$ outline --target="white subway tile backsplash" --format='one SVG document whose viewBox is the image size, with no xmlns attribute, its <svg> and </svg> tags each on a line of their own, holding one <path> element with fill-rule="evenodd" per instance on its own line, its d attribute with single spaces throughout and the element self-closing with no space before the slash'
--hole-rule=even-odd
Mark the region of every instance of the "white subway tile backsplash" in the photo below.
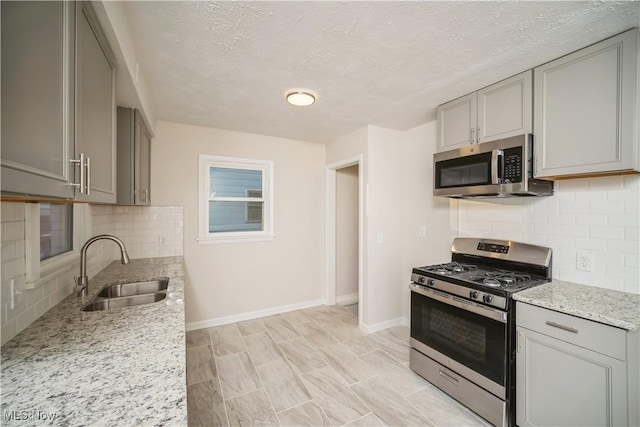
<svg viewBox="0 0 640 427">
<path fill-rule="evenodd" d="M 589 237 L 595 238 L 606 239 L 625 239 L 625 229 L 622 227 L 589 227 Z"/>
<path fill-rule="evenodd" d="M 1 285 L 2 317 L 2 345 L 39 317 L 73 292 L 74 277 L 78 272 L 78 265 L 62 270 L 41 286 L 35 289 L 24 290 L 25 278 L 25 209 L 23 203 L 4 203 L 0 204 L 0 218 L 2 230 L 2 256 L 1 260 L 2 278 Z M 119 207 L 104 205 L 90 206 L 90 235 L 105 234 L 112 234 L 121 238 L 124 242 L 131 258 L 183 256 L 183 207 Z M 89 278 L 120 257 L 117 246 L 107 241 L 99 241 L 92 245 L 87 253 Z M 12 278 L 15 283 L 15 288 L 22 293 L 15 298 L 15 307 L 10 309 L 10 282 Z"/>
<path fill-rule="evenodd" d="M 595 214 L 620 214 L 624 212 L 624 202 L 618 201 L 600 201 L 598 202 L 590 202 L 588 208 L 588 212 Z"/>
<path fill-rule="evenodd" d="M 574 197 L 576 203 L 588 202 L 604 202 L 606 199 L 606 191 L 581 191 L 575 193 Z"/>
<path fill-rule="evenodd" d="M 588 180 L 587 178 L 582 178 L 578 179 L 555 181 L 555 190 L 559 193 L 574 193 L 587 191 L 589 187 Z"/>
<path fill-rule="evenodd" d="M 628 227 L 624 228 L 624 239 L 630 241 L 639 241 L 640 239 L 640 228 L 634 227 Z"/>
<path fill-rule="evenodd" d="M 577 225 L 590 226 L 603 226 L 607 225 L 607 221 L 608 215 L 600 214 L 578 213 L 575 216 L 575 221 Z"/>
<path fill-rule="evenodd" d="M 636 294 L 640 294 L 640 282 L 636 279 L 625 279 L 623 282 L 623 291 Z"/>
<path fill-rule="evenodd" d="M 616 240 L 612 240 L 608 242 L 608 250 L 612 251 L 616 253 L 625 254 L 636 254 L 640 253 L 640 242 L 636 241 Z"/>
<path fill-rule="evenodd" d="M 593 193 L 611 190 L 615 190 L 624 188 L 624 180 L 617 176 L 613 176 L 609 177 L 604 177 L 592 178 L 588 179 L 588 187 L 591 193 Z"/>
<path fill-rule="evenodd" d="M 606 251 L 607 247 L 607 242 L 605 239 L 585 238 L 575 238 L 575 246 L 577 249 L 581 249 L 593 251 Z"/>
<path fill-rule="evenodd" d="M 24 227 L 24 218 L 20 221 L 2 222 L 2 242 L 6 242 L 20 240 L 20 239 L 24 240 L 25 236 Z"/>
<path fill-rule="evenodd" d="M 560 279 L 618 290 L 640 293 L 640 268 L 640 176 L 634 175 L 556 181 L 556 194 L 550 197 L 516 199 L 518 203 L 499 201 L 480 203 L 473 201 L 461 201 L 458 205 L 458 235 L 469 237 L 502 238 L 551 247 L 553 251 L 553 276 Z M 585 272 L 576 270 L 576 254 L 578 250 L 594 253 L 594 272 Z"/>
</svg>

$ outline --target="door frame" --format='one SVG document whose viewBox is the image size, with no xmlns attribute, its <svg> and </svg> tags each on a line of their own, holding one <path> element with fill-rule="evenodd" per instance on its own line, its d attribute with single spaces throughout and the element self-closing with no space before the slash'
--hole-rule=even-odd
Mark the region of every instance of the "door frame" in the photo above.
<svg viewBox="0 0 640 427">
<path fill-rule="evenodd" d="M 352 166 L 358 165 L 358 321 L 361 328 L 364 323 L 363 318 L 364 306 L 366 302 L 363 296 L 363 280 L 364 202 L 365 187 L 363 177 L 363 156 L 361 154 L 326 165 L 325 174 L 325 297 L 326 305 L 334 305 L 336 301 L 336 220 L 337 206 L 336 202 L 337 186 L 337 170 Z"/>
</svg>

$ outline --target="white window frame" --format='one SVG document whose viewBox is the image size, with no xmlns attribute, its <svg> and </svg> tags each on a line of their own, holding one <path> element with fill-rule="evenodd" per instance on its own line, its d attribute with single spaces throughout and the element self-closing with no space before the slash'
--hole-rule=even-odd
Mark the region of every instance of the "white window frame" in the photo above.
<svg viewBox="0 0 640 427">
<path fill-rule="evenodd" d="M 270 241 L 276 237 L 274 233 L 274 161 L 199 154 L 199 161 L 199 236 L 197 240 L 199 244 L 213 244 Z M 209 200 L 253 202 L 259 201 L 263 202 L 263 231 L 242 231 L 209 233 Z M 210 171 L 211 167 L 251 170 L 258 170 L 262 172 L 262 198 L 222 197 L 215 197 L 210 190 Z"/>
<path fill-rule="evenodd" d="M 26 289 L 35 288 L 48 282 L 57 275 L 77 266 L 79 259 L 80 245 L 87 239 L 89 223 L 88 219 L 90 214 L 89 205 L 85 204 L 73 204 L 73 233 L 72 250 L 44 260 L 40 262 L 40 203 L 27 203 L 25 207 L 25 243 L 26 265 Z"/>
</svg>

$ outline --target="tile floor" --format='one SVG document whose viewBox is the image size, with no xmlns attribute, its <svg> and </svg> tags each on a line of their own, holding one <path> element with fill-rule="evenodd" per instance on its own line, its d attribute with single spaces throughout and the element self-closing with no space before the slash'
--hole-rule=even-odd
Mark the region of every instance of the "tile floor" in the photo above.
<svg viewBox="0 0 640 427">
<path fill-rule="evenodd" d="M 187 373 L 189 426 L 413 426 L 488 426 L 481 419 L 408 369 L 409 348 L 408 343 L 409 332 L 407 327 L 394 327 L 367 336 L 358 329 L 356 316 L 339 306 L 323 306 L 227 325 L 187 332 Z"/>
</svg>

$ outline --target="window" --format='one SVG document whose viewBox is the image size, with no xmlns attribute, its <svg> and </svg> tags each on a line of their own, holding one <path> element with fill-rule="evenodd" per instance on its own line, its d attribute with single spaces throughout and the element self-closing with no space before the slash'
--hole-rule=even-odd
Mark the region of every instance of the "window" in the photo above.
<svg viewBox="0 0 640 427">
<path fill-rule="evenodd" d="M 62 204 L 40 203 L 40 234 L 40 262 L 73 250 L 73 206 L 70 204 Z"/>
<path fill-rule="evenodd" d="M 200 155 L 200 243 L 227 243 L 243 241 L 260 241 L 273 239 L 273 162 L 261 160 L 241 159 L 216 156 Z"/>
<path fill-rule="evenodd" d="M 90 215 L 89 205 L 83 204 L 57 203 L 28 203 L 25 207 L 25 240 L 26 262 L 26 280 L 29 287 L 35 287 L 47 282 L 55 275 L 72 267 L 78 260 L 79 245 L 90 231 L 88 219 Z"/>
</svg>

